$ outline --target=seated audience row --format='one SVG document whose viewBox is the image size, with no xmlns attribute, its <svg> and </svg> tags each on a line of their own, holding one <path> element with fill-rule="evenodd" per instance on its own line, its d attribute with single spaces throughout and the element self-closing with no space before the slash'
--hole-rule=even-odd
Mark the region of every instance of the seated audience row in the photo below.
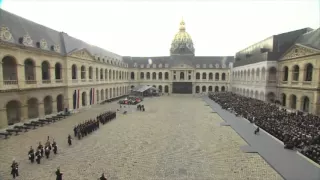
<svg viewBox="0 0 320 180">
<path fill-rule="evenodd" d="M 286 148 L 292 149 L 295 148 L 307 157 L 320 164 L 320 117 L 314 115 L 301 112 L 289 112 L 285 109 L 274 104 L 267 103 L 256 99 L 245 97 L 229 92 L 221 92 L 219 93 L 213 93 L 209 95 L 209 98 L 216 102 L 223 108 L 232 112 L 238 116 L 242 116 L 255 124 L 280 140 L 284 142 Z"/>
</svg>

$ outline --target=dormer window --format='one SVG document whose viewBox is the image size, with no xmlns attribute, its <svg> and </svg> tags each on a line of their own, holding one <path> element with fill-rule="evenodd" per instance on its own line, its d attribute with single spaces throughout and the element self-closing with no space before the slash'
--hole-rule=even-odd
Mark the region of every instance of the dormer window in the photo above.
<svg viewBox="0 0 320 180">
<path fill-rule="evenodd" d="M 141 64 L 140 67 L 143 68 L 144 68 L 144 64 Z"/>
<path fill-rule="evenodd" d="M 224 64 L 222 64 L 222 68 L 226 68 L 226 65 Z"/>
<path fill-rule="evenodd" d="M 137 67 L 137 63 L 134 63 L 134 67 L 136 68 Z"/>
<path fill-rule="evenodd" d="M 219 68 L 219 64 L 216 64 L 215 67 L 218 68 Z"/>
<path fill-rule="evenodd" d="M 162 68 L 162 64 L 159 64 L 158 67 L 161 68 Z"/>
<path fill-rule="evenodd" d="M 165 68 L 168 68 L 169 66 L 169 64 L 165 64 Z"/>
<path fill-rule="evenodd" d="M 229 68 L 232 68 L 233 67 L 233 63 L 231 61 L 229 64 Z"/>
<path fill-rule="evenodd" d="M 206 68 L 206 64 L 203 64 L 203 68 Z"/>
<path fill-rule="evenodd" d="M 150 68 L 150 64 L 146 64 L 148 65 L 145 67 Z"/>
<path fill-rule="evenodd" d="M 156 68 L 156 64 L 153 64 L 153 68 Z"/>
<path fill-rule="evenodd" d="M 200 68 L 200 65 L 198 64 L 197 63 L 196 68 Z"/>
<path fill-rule="evenodd" d="M 213 65 L 211 64 L 210 63 L 209 68 L 213 68 Z"/>
</svg>

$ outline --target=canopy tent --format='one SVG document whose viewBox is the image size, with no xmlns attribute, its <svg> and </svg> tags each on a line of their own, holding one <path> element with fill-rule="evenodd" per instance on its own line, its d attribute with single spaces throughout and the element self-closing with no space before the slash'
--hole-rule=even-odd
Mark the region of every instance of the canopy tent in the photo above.
<svg viewBox="0 0 320 180">
<path fill-rule="evenodd" d="M 135 92 L 140 92 L 140 93 L 150 89 L 153 90 L 158 90 L 154 87 L 152 86 L 143 85 L 145 86 L 140 86 L 133 89 L 132 91 Z"/>
</svg>

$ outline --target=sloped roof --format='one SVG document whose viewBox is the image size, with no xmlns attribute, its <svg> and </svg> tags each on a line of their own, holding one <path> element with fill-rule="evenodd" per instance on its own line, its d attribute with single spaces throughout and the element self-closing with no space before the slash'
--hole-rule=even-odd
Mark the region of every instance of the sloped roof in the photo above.
<svg viewBox="0 0 320 180">
<path fill-rule="evenodd" d="M 63 32 L 61 32 L 61 35 L 63 39 L 64 43 L 65 51 L 67 54 L 73 51 L 79 50 L 82 49 L 86 49 L 94 56 L 98 56 L 101 58 L 107 57 L 114 58 L 120 60 L 122 60 L 121 56 L 106 50 L 96 46 L 92 45 L 89 44 L 83 41 L 70 36 L 67 34 Z"/>
<path fill-rule="evenodd" d="M 47 51 L 52 51 L 50 48 L 51 46 L 56 45 L 60 46 L 60 54 L 65 55 L 78 50 L 85 49 L 89 51 L 92 56 L 98 56 L 101 58 L 107 57 L 119 60 L 122 60 L 122 57 L 119 55 L 111 52 L 99 47 L 91 45 L 83 41 L 73 37 L 63 32 L 59 32 L 57 31 L 31 21 L 6 11 L 0 8 L 0 27 L 4 27 L 8 28 L 13 37 L 14 41 L 9 41 L 12 43 L 21 45 L 19 41 L 20 38 L 26 35 L 29 35 L 33 41 L 32 46 L 36 48 L 38 44 L 35 44 L 43 39 L 47 42 L 48 47 Z"/>
<path fill-rule="evenodd" d="M 26 35 L 29 35 L 33 41 L 32 45 L 37 48 L 36 43 L 38 42 L 42 39 L 46 40 L 47 44 L 49 48 L 48 51 L 50 51 L 50 47 L 53 45 L 58 45 L 62 47 L 61 39 L 60 37 L 60 33 L 57 31 L 36 23 L 28 20 L 24 18 L 11 13 L 6 11 L 2 9 L 0 9 L 0 26 L 9 28 L 14 40 L 12 43 L 21 45 L 20 44 L 18 39 Z M 61 47 L 60 52 L 61 54 L 65 54 L 65 53 Z"/>
<path fill-rule="evenodd" d="M 153 57 L 133 57 L 127 56 L 123 57 L 123 61 L 129 64 L 130 69 L 131 68 L 135 67 L 135 63 L 136 64 L 136 68 L 140 68 L 143 64 L 145 69 L 148 64 L 148 59 L 152 59 L 152 64 L 150 68 L 154 68 L 153 66 L 153 65 L 157 66 L 155 68 L 160 68 L 159 65 L 162 64 L 162 68 L 166 68 L 163 66 L 167 63 L 169 67 L 172 67 L 181 64 L 185 64 L 194 67 L 201 66 L 198 68 L 213 68 L 208 65 L 212 65 L 214 66 L 214 68 L 217 63 L 221 68 L 224 64 L 225 65 L 227 69 L 229 64 L 234 62 L 234 57 L 232 56 L 200 56 L 180 55 L 171 55 L 173 56 Z M 205 67 L 203 66 L 205 63 Z"/>
<path fill-rule="evenodd" d="M 314 48 L 320 50 L 320 28 L 317 29 L 309 32 L 308 32 L 299 37 L 297 41 L 296 40 L 296 44 L 300 44 L 304 45 L 308 47 Z"/>
</svg>

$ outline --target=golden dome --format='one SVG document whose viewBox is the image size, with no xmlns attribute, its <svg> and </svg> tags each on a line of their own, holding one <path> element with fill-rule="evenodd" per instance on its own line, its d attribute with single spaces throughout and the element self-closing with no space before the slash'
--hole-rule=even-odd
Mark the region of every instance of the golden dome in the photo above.
<svg viewBox="0 0 320 180">
<path fill-rule="evenodd" d="M 174 38 L 171 45 L 171 53 L 172 53 L 178 49 L 182 48 L 186 48 L 190 50 L 192 52 L 194 52 L 193 44 L 191 36 L 186 32 L 185 23 L 183 19 L 182 19 L 180 23 L 179 32 L 175 34 Z"/>
<path fill-rule="evenodd" d="M 187 42 L 192 43 L 192 39 L 190 35 L 184 30 L 186 30 L 185 25 L 185 23 L 183 19 L 182 19 L 180 23 L 179 32 L 175 34 L 174 38 L 172 42 L 173 43 L 178 43 L 182 42 L 187 43 Z"/>
</svg>

